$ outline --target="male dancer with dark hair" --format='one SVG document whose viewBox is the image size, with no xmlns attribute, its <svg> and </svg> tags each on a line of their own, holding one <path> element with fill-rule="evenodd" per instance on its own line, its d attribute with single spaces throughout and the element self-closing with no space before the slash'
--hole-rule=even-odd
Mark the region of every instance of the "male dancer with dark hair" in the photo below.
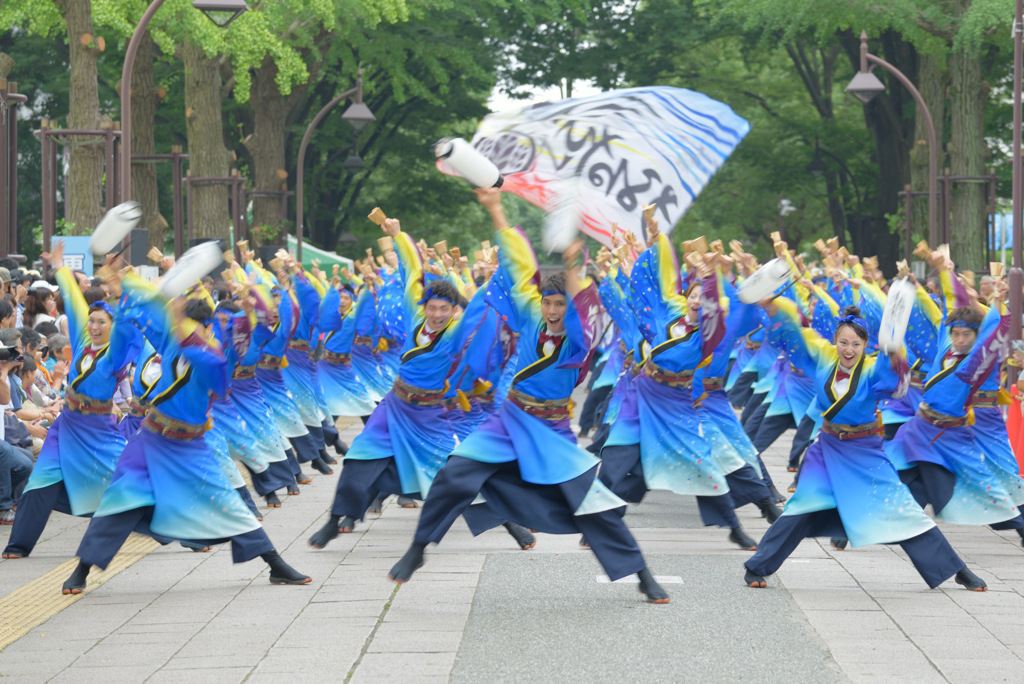
<svg viewBox="0 0 1024 684">
<path fill-rule="evenodd" d="M 444 414 L 443 398 L 469 336 L 481 321 L 486 308 L 483 287 L 467 305 L 453 283 L 442 277 L 426 280 L 421 255 L 413 240 L 402 231 L 398 219 L 387 219 L 381 227 L 394 241 L 405 285 L 403 307 L 407 330 L 406 342 L 394 386 L 377 406 L 346 454 L 329 520 L 308 540 L 311 546 L 322 549 L 341 532 L 351 532 L 377 495 L 402 494 L 409 497 L 425 498 L 437 471 L 455 445 L 454 433 Z M 510 524 L 506 526 L 524 549 L 536 543 L 530 533 Z M 458 321 L 454 315 L 457 305 L 465 308 Z"/>
<path fill-rule="evenodd" d="M 390 579 L 404 583 L 424 562 L 424 549 L 429 542 L 439 543 L 457 517 L 467 511 L 479 493 L 483 495 L 496 523 L 503 517 L 534 529 L 560 534 L 583 533 L 611 580 L 637 573 L 640 591 L 653 603 L 666 603 L 670 600 L 648 569 L 634 538 L 615 510 L 625 504 L 596 478 L 598 460 L 578 446 L 570 427 L 569 397 L 587 366 L 598 333 L 593 329 L 601 306 L 594 286 L 581 287 L 575 267 L 538 283 L 536 259 L 522 230 L 507 227 L 499 189 L 476 189 L 477 198 L 492 216 L 499 246 L 500 269 L 488 285 L 487 300 L 519 335 L 520 350 L 513 385 L 500 409 L 453 451 L 444 468 L 439 471 L 427 499 L 411 547 L 390 572 Z M 572 260 L 580 254 L 576 245 L 562 256 Z"/>
</svg>

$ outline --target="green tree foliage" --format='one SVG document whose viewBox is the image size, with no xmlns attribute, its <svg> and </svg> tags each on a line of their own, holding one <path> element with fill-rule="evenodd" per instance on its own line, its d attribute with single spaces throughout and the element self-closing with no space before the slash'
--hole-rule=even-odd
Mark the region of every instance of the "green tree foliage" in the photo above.
<svg viewBox="0 0 1024 684">
<path fill-rule="evenodd" d="M 983 165 L 997 168 L 1000 195 L 1009 195 L 1010 1 L 1006 0 L 904 0 L 828 2 L 817 0 L 436 0 L 286 0 L 258 3 L 224 32 L 190 7 L 191 0 L 168 0 L 153 21 L 157 85 L 167 93 L 157 110 L 154 128 L 158 153 L 186 142 L 184 68 L 176 52 L 186 39 L 221 64 L 224 143 L 242 174 L 254 180 L 260 152 L 244 142 L 255 132 L 254 113 L 265 104 L 256 79 L 268 72 L 282 106 L 283 166 L 293 191 L 297 148 L 308 123 L 325 102 L 353 85 L 357 69 L 363 69 L 366 100 L 377 120 L 356 135 L 340 117 L 347 104 L 340 105 L 314 133 L 306 158 L 305 233 L 315 244 L 357 257 L 374 244 L 379 230 L 364 217 L 376 205 L 402 220 L 412 233 L 472 249 L 489 234 L 489 223 L 464 181 L 438 173 L 430 146 L 444 135 L 471 137 L 496 86 L 513 96 L 556 85 L 568 96 L 585 82 L 604 89 L 659 84 L 690 88 L 726 103 L 751 123 L 751 131 L 676 228 L 676 240 L 702 235 L 740 240 L 767 257 L 780 195 L 799 208 L 782 222 L 789 243 L 806 251 L 815 238 L 837 235 L 861 253 L 896 257 L 902 241 L 897 194 L 906 182 L 925 183 L 916 105 L 898 83 L 880 72 L 888 90 L 866 109 L 842 92 L 857 67 L 858 34 L 867 30 L 873 52 L 898 65 L 925 93 L 933 84 L 942 148 L 939 164 L 972 173 Z M 60 9 L 52 0 L 5 0 L 0 6 L 0 49 L 18 62 L 10 77 L 30 99 L 21 128 L 20 222 L 23 236 L 39 221 L 39 146 L 30 133 L 42 117 L 66 119 L 68 47 Z M 147 4 L 144 0 L 91 0 L 95 34 L 106 37 L 107 49 L 98 58 L 100 114 L 119 119 L 118 85 L 125 44 Z M 954 235 L 961 226 L 980 226 L 979 204 L 960 192 L 953 205 Z M 509 218 L 539 236 L 543 213 L 507 196 Z M 170 166 L 158 166 L 161 214 L 171 217 Z M 963 263 L 977 266 L 979 233 L 956 245 Z M 818 144 L 828 171 L 818 179 L 806 171 Z M 354 173 L 343 165 L 355 150 L 367 167 Z M 287 222 L 295 216 L 292 197 Z"/>
</svg>

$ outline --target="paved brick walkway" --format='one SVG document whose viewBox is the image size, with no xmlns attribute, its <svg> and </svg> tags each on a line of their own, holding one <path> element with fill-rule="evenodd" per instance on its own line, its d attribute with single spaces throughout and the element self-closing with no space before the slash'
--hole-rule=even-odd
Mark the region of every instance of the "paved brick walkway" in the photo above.
<svg viewBox="0 0 1024 684">
<path fill-rule="evenodd" d="M 281 508 L 266 511 L 264 526 L 287 560 L 315 579 L 306 587 L 271 587 L 261 561 L 232 566 L 227 546 L 201 555 L 173 545 L 147 553 L 70 604 L 39 589 L 43 577 L 73 556 L 86 522 L 55 514 L 31 559 L 0 562 L 0 596 L 26 597 L 16 615 L 0 614 L 0 625 L 10 632 L 26 614 L 44 620 L 0 651 L 2 682 L 280 682 L 284 676 L 296 682 L 609 682 L 743 681 L 748 682 L 1024 682 L 1024 551 L 1015 533 L 945 526 L 949 540 L 992 589 L 984 595 L 961 590 L 951 582 L 929 591 L 898 547 L 874 547 L 833 552 L 826 541 L 805 541 L 763 592 L 742 587 L 742 560 L 748 555 L 726 542 L 724 529 L 700 528 L 693 499 L 656 492 L 627 516 L 655 574 L 669 577 L 670 606 L 643 604 L 634 584 L 599 583 L 600 567 L 573 537 L 540 536 L 536 549 L 523 553 L 500 528 L 473 539 L 461 520 L 410 584 L 397 588 L 384 577 L 410 540 L 419 511 L 393 505 L 321 551 L 310 550 L 304 540 L 321 525 L 333 495 L 335 476 L 319 476 Z M 790 481 L 785 469 L 790 432 L 768 454 L 769 468 L 781 485 Z M 752 505 L 739 511 L 745 527 L 757 539 L 767 526 Z M 342 434 L 349 442 L 359 429 L 351 425 Z"/>
</svg>

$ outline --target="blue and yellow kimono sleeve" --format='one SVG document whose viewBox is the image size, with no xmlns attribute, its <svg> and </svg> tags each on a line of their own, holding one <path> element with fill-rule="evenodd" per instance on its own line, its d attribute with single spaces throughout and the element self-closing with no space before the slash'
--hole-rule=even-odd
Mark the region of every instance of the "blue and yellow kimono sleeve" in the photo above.
<svg viewBox="0 0 1024 684">
<path fill-rule="evenodd" d="M 868 359 L 874 362 L 868 370 L 868 379 L 872 393 L 879 398 L 901 398 L 906 394 L 910 380 L 910 367 L 904 350 L 901 349 L 894 353 L 890 353 L 880 350 L 875 357 Z"/>
<path fill-rule="evenodd" d="M 488 291 L 487 302 L 505 317 L 507 324 L 516 332 L 539 325 L 542 319 L 537 260 L 528 239 L 521 229 L 517 227 L 496 231 L 496 241 L 499 246 L 499 269 L 485 289 Z"/>
<path fill-rule="evenodd" d="M 341 328 L 342 316 L 340 310 L 340 292 L 333 287 L 327 289 L 321 300 L 319 315 L 319 329 L 323 332 L 332 332 Z"/>
<path fill-rule="evenodd" d="M 401 232 L 394 239 L 395 248 L 399 263 L 399 269 L 404 287 L 404 295 L 402 307 L 406 319 L 405 323 L 407 335 L 413 334 L 417 325 L 425 318 L 420 303 L 424 290 L 424 274 L 422 258 L 416 245 L 408 234 Z"/>
<path fill-rule="evenodd" d="M 120 307 L 125 311 L 125 315 L 142 333 L 156 351 L 162 355 L 171 347 L 177 347 L 172 333 L 173 321 L 166 298 L 160 294 L 156 286 L 142 278 L 129 274 L 122 283 L 123 294 Z"/>
<path fill-rule="evenodd" d="M 63 298 L 65 314 L 67 317 L 69 336 L 71 342 L 73 356 L 77 357 L 80 351 L 91 344 L 87 331 L 88 307 L 72 271 L 67 267 L 63 267 L 56 272 L 55 276 Z"/>
<path fill-rule="evenodd" d="M 817 301 L 811 321 L 811 327 L 825 340 L 833 339 L 835 335 L 835 319 L 839 314 L 838 305 L 825 289 L 815 285 L 810 293 Z"/>
<path fill-rule="evenodd" d="M 969 306 L 970 302 L 968 295 L 964 287 L 951 271 L 945 270 L 939 272 L 939 280 L 944 304 L 945 314 L 947 316 L 953 311 L 958 308 Z"/>
<path fill-rule="evenodd" d="M 825 340 L 814 330 L 802 327 L 800 314 L 795 303 L 784 298 L 774 300 L 778 310 L 771 316 L 768 331 L 769 342 L 772 347 L 781 348 L 792 363 L 805 375 L 812 376 L 816 374 L 819 365 L 835 363 L 837 357 L 834 347 L 831 343 Z"/>
<path fill-rule="evenodd" d="M 450 333 L 453 337 L 453 349 L 461 352 L 466 343 L 467 338 L 481 322 L 487 309 L 487 285 L 479 288 L 467 305 L 461 318 L 455 324 Z"/>
<path fill-rule="evenodd" d="M 905 339 L 906 346 L 919 358 L 929 362 L 935 357 L 938 349 L 938 342 L 943 326 L 944 315 L 939 306 L 924 287 L 918 285 Z"/>
<path fill-rule="evenodd" d="M 678 320 L 687 314 L 686 298 L 681 292 L 679 269 L 675 254 L 667 235 L 660 233 L 653 246 L 643 252 L 633 267 L 631 281 L 641 308 L 649 312 L 654 321 Z M 644 324 L 650 324 L 649 320 Z"/>
</svg>

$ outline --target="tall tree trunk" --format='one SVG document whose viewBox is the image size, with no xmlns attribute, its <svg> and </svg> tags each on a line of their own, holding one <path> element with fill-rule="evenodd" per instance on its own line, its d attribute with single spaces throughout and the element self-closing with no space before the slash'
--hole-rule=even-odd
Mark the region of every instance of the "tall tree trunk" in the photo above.
<svg viewBox="0 0 1024 684">
<path fill-rule="evenodd" d="M 100 129 L 102 124 L 99 108 L 97 69 L 98 49 L 95 45 L 91 12 L 91 0 L 62 0 L 69 45 L 70 67 L 68 129 Z M 104 159 L 104 146 L 100 143 L 72 147 L 70 151 L 68 175 L 65 181 L 68 211 L 65 220 L 74 224 L 73 235 L 89 235 L 104 215 L 101 200 Z"/>
<path fill-rule="evenodd" d="M 830 170 L 824 174 L 824 178 L 828 194 L 828 204 L 829 214 L 832 221 L 834 234 L 839 240 L 841 245 L 847 245 L 846 232 L 847 227 L 846 212 L 843 204 L 842 191 L 839 181 L 839 173 Z"/>
<path fill-rule="evenodd" d="M 244 142 L 253 159 L 254 185 L 256 191 L 276 191 L 286 187 L 287 173 L 285 169 L 285 125 L 286 111 L 285 98 L 280 92 L 275 81 L 278 70 L 271 56 L 267 56 L 261 66 L 254 74 L 250 102 L 254 117 L 254 131 Z M 281 226 L 287 217 L 282 215 L 280 197 L 253 197 L 253 218 L 255 226 Z M 282 244 L 285 238 L 282 233 L 279 239 Z"/>
<path fill-rule="evenodd" d="M 921 56 L 917 86 L 931 115 L 935 128 L 937 151 L 937 168 L 942 169 L 945 164 L 945 154 L 943 150 L 946 90 L 949 79 L 949 72 L 942 56 Z M 911 183 L 913 192 L 928 191 L 928 168 L 929 154 L 927 129 L 924 117 L 919 115 L 915 119 L 914 145 L 910 153 L 911 163 Z M 929 232 L 928 221 L 928 197 L 923 196 L 915 198 L 911 224 L 912 232 L 924 239 L 928 239 Z"/>
<path fill-rule="evenodd" d="M 983 133 L 983 120 L 985 101 L 989 88 L 983 77 L 980 55 L 961 47 L 954 50 L 950 59 L 950 94 L 951 138 L 948 146 L 952 175 L 982 175 L 987 151 Z M 984 246 L 986 237 L 983 224 L 985 184 L 961 182 L 953 185 L 950 225 L 950 255 L 958 267 L 977 270 L 984 269 Z"/>
<path fill-rule="evenodd" d="M 131 142 L 133 154 L 155 154 L 154 126 L 156 109 L 159 101 L 159 91 L 154 81 L 153 41 L 148 30 L 142 37 L 134 63 L 130 93 L 132 100 Z M 156 165 L 152 163 L 132 164 L 132 196 L 142 205 L 143 215 L 139 227 L 148 230 L 148 247 L 163 251 L 166 222 L 161 216 L 159 210 Z"/>
<path fill-rule="evenodd" d="M 185 99 L 189 164 L 192 177 L 228 177 L 229 156 L 223 140 L 222 119 L 221 81 L 218 59 L 207 57 L 201 47 L 187 41 L 179 48 L 185 67 Z M 230 225 L 230 213 L 228 207 L 228 185 L 194 185 L 192 238 L 227 238 Z"/>
</svg>

